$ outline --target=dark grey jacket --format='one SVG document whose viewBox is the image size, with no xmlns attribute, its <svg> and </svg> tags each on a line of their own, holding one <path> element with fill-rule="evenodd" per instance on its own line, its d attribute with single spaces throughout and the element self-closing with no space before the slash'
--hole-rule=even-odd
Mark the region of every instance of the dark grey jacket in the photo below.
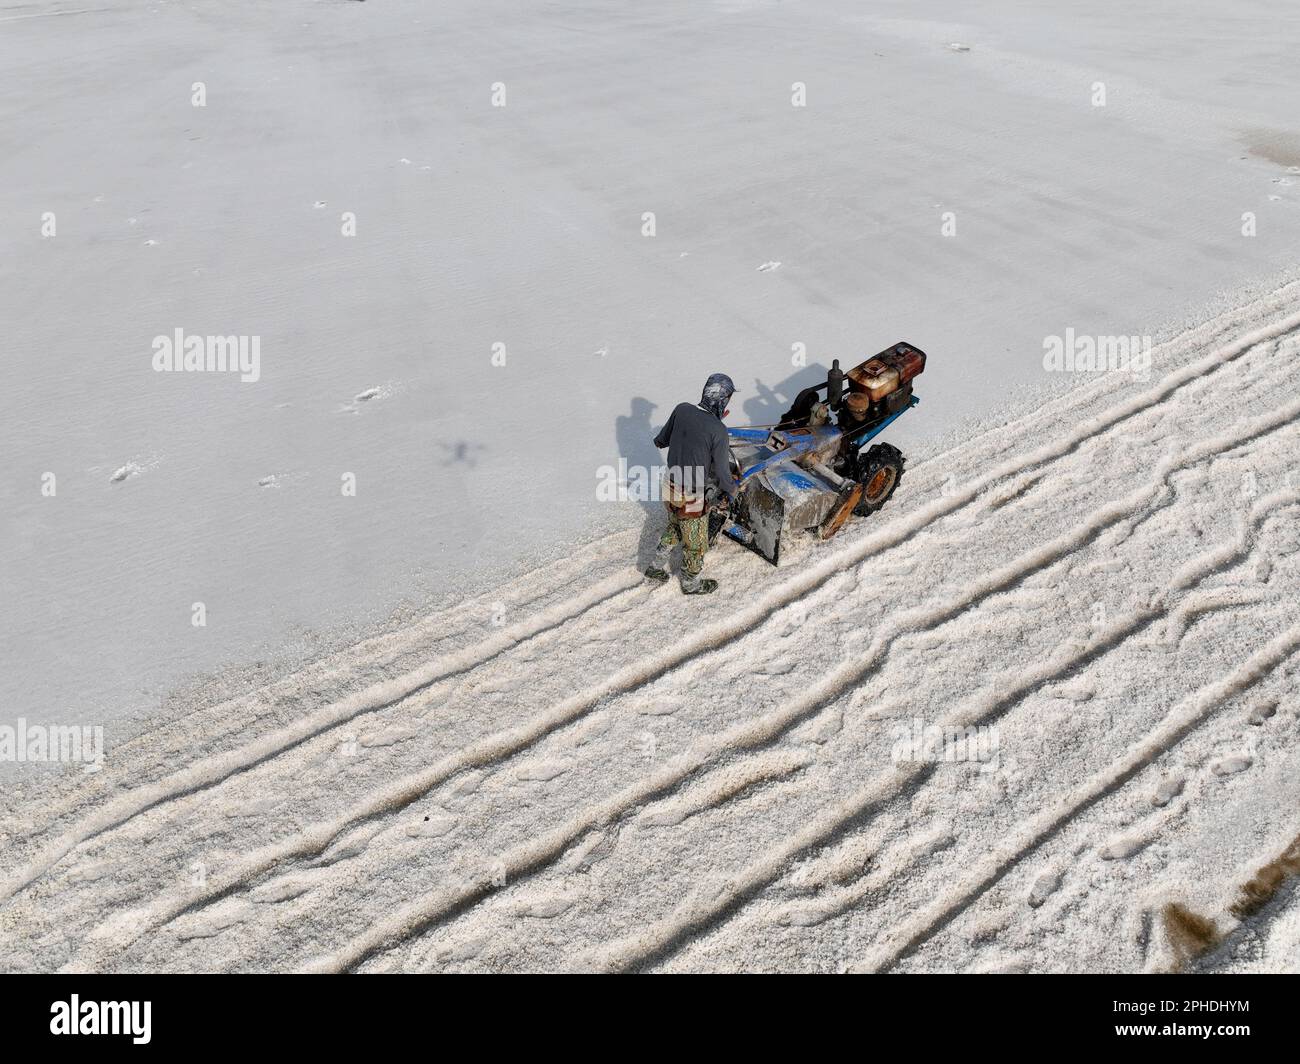
<svg viewBox="0 0 1300 1064">
<path fill-rule="evenodd" d="M 728 465 L 729 448 L 727 432 L 721 420 L 698 405 L 682 403 L 675 408 L 664 426 L 653 441 L 658 448 L 668 447 L 667 464 L 672 469 L 704 469 L 705 486 L 716 486 L 730 498 L 734 498 L 739 489 Z"/>
</svg>

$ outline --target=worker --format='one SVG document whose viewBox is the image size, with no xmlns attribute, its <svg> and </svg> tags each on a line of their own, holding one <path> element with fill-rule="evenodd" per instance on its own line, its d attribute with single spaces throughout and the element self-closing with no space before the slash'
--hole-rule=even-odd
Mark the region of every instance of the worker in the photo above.
<svg viewBox="0 0 1300 1064">
<path fill-rule="evenodd" d="M 717 581 L 699 577 L 708 546 L 709 511 L 729 507 L 739 488 L 730 470 L 728 434 L 722 422 L 729 412 L 728 403 L 736 388 L 729 376 L 717 372 L 708 377 L 699 404 L 679 403 L 653 442 L 660 449 L 668 447 L 668 468 L 663 480 L 663 497 L 669 516 L 668 525 L 660 539 L 653 563 L 645 572 L 646 577 L 659 583 L 668 580 L 668 562 L 674 545 L 682 544 L 681 588 L 685 594 L 707 594 L 717 589 Z"/>
</svg>

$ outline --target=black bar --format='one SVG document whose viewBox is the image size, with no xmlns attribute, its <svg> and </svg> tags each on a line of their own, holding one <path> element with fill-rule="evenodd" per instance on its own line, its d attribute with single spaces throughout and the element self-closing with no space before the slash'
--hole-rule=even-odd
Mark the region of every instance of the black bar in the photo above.
<svg viewBox="0 0 1300 1064">
<path fill-rule="evenodd" d="M 1025 975 L 572 977 L 414 976 L 322 977 L 279 975 L 9 975 L 0 979 L 0 1006 L 7 1059 L 31 1061 L 55 1051 L 275 1052 L 377 1053 L 415 1042 L 424 1052 L 499 1055 L 519 1047 L 531 1054 L 558 1051 L 614 1053 L 716 1047 L 733 1053 L 745 1047 L 773 1051 L 787 1038 L 809 1051 L 824 1040 L 850 1039 L 861 1049 L 988 1050 L 1187 1049 L 1198 1042 L 1216 1053 L 1277 1050 L 1289 1056 L 1295 1039 L 1295 997 L 1300 981 L 1290 976 L 1140 976 Z M 52 1033 L 69 1013 L 74 994 L 85 1025 L 106 1016 L 99 1002 L 136 1002 L 135 1019 L 149 1018 L 120 1034 Z"/>
</svg>

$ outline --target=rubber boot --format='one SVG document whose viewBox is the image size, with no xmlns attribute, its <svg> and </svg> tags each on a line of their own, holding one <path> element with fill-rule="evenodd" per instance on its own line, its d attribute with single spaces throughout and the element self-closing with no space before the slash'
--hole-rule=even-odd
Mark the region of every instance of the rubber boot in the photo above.
<svg viewBox="0 0 1300 1064">
<path fill-rule="evenodd" d="M 683 575 L 681 579 L 681 588 L 684 594 L 692 595 L 697 594 L 709 594 L 716 590 L 718 586 L 717 581 L 697 576 L 692 577 Z"/>
<path fill-rule="evenodd" d="M 651 564 L 644 572 L 646 578 L 655 583 L 662 583 L 668 580 L 669 574 L 667 570 L 672 551 L 672 546 L 666 547 L 661 546 L 657 549 Z"/>
</svg>

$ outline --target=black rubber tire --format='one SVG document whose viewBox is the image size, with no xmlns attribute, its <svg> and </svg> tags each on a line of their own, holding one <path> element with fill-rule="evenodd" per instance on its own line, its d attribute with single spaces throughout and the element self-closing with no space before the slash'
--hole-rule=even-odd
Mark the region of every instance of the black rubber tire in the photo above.
<svg viewBox="0 0 1300 1064">
<path fill-rule="evenodd" d="M 905 459 L 901 451 L 889 444 L 875 444 L 858 457 L 856 478 L 863 486 L 863 496 L 854 510 L 856 516 L 867 516 L 881 509 L 896 490 L 904 472 Z"/>
</svg>

